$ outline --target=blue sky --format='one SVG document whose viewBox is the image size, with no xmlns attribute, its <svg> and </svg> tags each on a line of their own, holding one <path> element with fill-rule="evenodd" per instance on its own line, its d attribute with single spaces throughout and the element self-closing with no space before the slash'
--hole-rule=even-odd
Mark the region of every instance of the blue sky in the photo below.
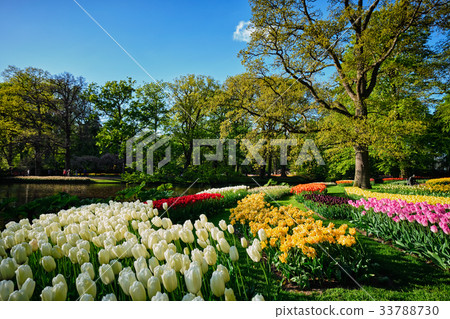
<svg viewBox="0 0 450 319">
<path fill-rule="evenodd" d="M 177 77 L 191 73 L 209 75 L 222 82 L 230 75 L 234 75 L 245 71 L 236 54 L 245 46 L 245 42 L 233 40 L 233 34 L 241 21 L 248 21 L 252 15 L 247 0 L 192 0 L 188 1 L 174 0 L 159 1 L 153 0 L 90 0 L 75 0 L 105 29 L 145 68 L 150 75 L 158 80 L 170 81 Z M 73 0 L 0 0 L 0 44 L 0 70 L 3 71 L 9 64 L 22 68 L 29 66 L 41 68 L 55 74 L 66 71 L 78 76 L 83 76 L 90 82 L 104 83 L 109 80 L 121 80 L 129 76 L 141 83 L 152 81 L 101 28 L 94 23 Z"/>
</svg>

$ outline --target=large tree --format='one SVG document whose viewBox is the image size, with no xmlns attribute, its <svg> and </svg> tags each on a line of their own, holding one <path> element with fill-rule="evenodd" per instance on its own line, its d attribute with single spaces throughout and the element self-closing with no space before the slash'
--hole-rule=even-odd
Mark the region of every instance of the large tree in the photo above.
<svg viewBox="0 0 450 319">
<path fill-rule="evenodd" d="M 369 153 L 370 140 L 366 139 L 370 127 L 368 101 L 376 86 L 383 66 L 388 58 L 407 50 L 413 37 L 409 37 L 409 31 L 422 28 L 430 29 L 439 18 L 444 2 L 436 0 L 420 1 L 384 1 L 374 0 L 367 4 L 363 0 L 353 1 L 332 1 L 328 11 L 320 8 L 318 2 L 302 0 L 250 0 L 253 15 L 251 20 L 254 30 L 247 48 L 241 52 L 243 61 L 251 71 L 265 76 L 269 73 L 277 73 L 294 79 L 308 90 L 314 101 L 315 106 L 319 111 L 338 115 L 346 125 L 354 127 L 349 138 L 355 153 L 355 186 L 370 188 L 370 176 Z M 345 96 L 333 94 L 335 87 L 341 87 Z M 336 76 L 334 80 L 330 70 L 334 70 Z"/>
</svg>

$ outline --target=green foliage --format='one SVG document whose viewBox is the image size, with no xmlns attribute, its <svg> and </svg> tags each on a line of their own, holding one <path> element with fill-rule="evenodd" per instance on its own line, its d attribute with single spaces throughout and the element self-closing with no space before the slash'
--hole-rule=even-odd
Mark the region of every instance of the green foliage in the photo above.
<svg viewBox="0 0 450 319">
<path fill-rule="evenodd" d="M 117 201 L 134 201 L 138 200 L 143 201 L 158 200 L 160 199 L 172 197 L 173 193 L 172 189 L 173 185 L 169 183 L 160 185 L 156 188 L 149 188 L 151 189 L 146 188 L 146 182 L 142 181 L 139 186 L 129 187 L 127 184 L 127 188 L 117 192 L 115 199 Z"/>
</svg>

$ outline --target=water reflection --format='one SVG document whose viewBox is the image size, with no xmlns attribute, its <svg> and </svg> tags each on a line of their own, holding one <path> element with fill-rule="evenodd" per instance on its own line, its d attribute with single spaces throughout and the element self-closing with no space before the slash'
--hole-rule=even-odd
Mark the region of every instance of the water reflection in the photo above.
<svg viewBox="0 0 450 319">
<path fill-rule="evenodd" d="M 114 197 L 117 192 L 125 188 L 125 184 L 45 184 L 24 184 L 16 184 L 0 185 L 0 198 L 17 198 L 17 204 L 19 205 L 24 204 L 39 198 L 54 195 L 60 192 L 65 192 L 72 195 L 75 195 L 81 198 L 103 198 Z M 173 191 L 175 195 L 181 195 L 185 192 L 185 195 L 194 194 L 205 189 L 205 187 L 194 187 L 189 188 L 186 192 L 187 187 L 174 187 Z"/>
<path fill-rule="evenodd" d="M 0 184 L 0 199 L 7 198 L 17 198 L 16 206 L 25 204 L 39 198 L 50 196 L 63 192 L 83 198 L 103 198 L 114 197 L 117 192 L 125 188 L 126 184 L 52 184 Z M 194 194 L 210 187 L 190 187 L 173 187 L 174 196 L 187 195 Z M 10 221 L 10 217 L 3 216 L 0 211 L 0 230 L 4 229 L 4 225 Z"/>
</svg>

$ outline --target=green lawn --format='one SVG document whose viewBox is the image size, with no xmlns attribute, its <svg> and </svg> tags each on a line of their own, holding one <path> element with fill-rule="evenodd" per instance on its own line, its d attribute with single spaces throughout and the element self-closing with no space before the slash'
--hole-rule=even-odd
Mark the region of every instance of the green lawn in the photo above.
<svg viewBox="0 0 450 319">
<path fill-rule="evenodd" d="M 361 288 L 355 283 L 353 287 L 337 287 L 307 290 L 298 290 L 291 284 L 289 289 L 275 289 L 281 285 L 281 280 L 272 273 L 273 294 L 270 299 L 287 300 L 412 300 L 450 300 L 450 274 L 427 262 L 422 259 L 411 256 L 395 248 L 358 233 L 358 240 L 371 258 L 374 271 L 374 275 L 369 282 L 364 283 Z M 261 269 L 255 268 L 244 270 L 247 276 L 251 276 L 252 289 L 257 290 L 265 286 L 265 280 Z M 307 208 L 295 200 L 294 196 L 290 195 L 276 202 L 281 205 L 287 205 L 291 204 L 303 210 Z M 229 210 L 228 210 L 209 219 L 216 224 L 222 219 L 228 222 Z M 343 193 L 343 187 L 328 187 L 329 193 L 336 194 Z M 328 220 L 337 225 L 345 223 L 352 225 L 348 220 Z M 246 254 L 245 250 L 241 249 L 239 254 Z M 242 269 L 246 269 L 246 265 L 242 265 Z"/>
</svg>

